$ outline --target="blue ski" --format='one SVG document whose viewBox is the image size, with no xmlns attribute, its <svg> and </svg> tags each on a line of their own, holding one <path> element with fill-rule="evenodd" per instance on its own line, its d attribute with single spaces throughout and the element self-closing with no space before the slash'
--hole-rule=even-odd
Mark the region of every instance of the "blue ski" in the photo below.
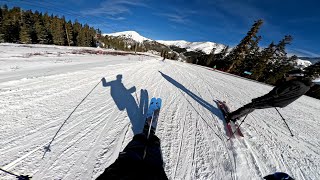
<svg viewBox="0 0 320 180">
<path fill-rule="evenodd" d="M 149 134 L 151 132 L 153 134 L 154 134 L 156 129 L 159 115 L 162 104 L 162 102 L 161 98 L 155 98 L 153 97 L 150 102 L 149 109 L 148 109 L 146 118 L 143 131 L 144 133 Z"/>
</svg>

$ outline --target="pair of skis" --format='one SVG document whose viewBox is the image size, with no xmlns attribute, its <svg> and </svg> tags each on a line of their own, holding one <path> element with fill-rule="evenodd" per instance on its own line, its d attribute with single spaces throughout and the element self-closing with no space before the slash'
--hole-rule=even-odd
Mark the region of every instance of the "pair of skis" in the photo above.
<svg viewBox="0 0 320 180">
<path fill-rule="evenodd" d="M 150 136 L 150 135 L 154 135 L 156 130 L 158 118 L 159 118 L 160 109 L 161 109 L 162 102 L 161 98 L 155 98 L 153 97 L 150 102 L 149 108 L 148 109 L 146 118 L 143 130 L 143 132 L 147 137 L 148 140 Z M 147 146 L 145 146 L 143 157 L 143 160 L 146 156 L 147 150 Z"/>
<path fill-rule="evenodd" d="M 230 121 L 227 117 L 230 112 L 230 110 L 228 106 L 227 106 L 225 101 L 222 101 L 216 100 L 216 102 L 223 115 L 226 122 L 226 126 L 227 134 L 229 138 L 234 138 L 235 136 L 236 135 L 242 137 L 244 137 L 243 133 L 242 133 L 240 128 L 237 122 Z"/>
<path fill-rule="evenodd" d="M 145 133 L 149 139 L 150 134 L 155 134 L 155 132 L 157 125 L 159 115 L 162 104 L 162 102 L 161 98 L 157 98 L 153 97 L 150 102 L 149 108 L 148 109 L 146 118 L 143 130 L 143 133 Z"/>
</svg>

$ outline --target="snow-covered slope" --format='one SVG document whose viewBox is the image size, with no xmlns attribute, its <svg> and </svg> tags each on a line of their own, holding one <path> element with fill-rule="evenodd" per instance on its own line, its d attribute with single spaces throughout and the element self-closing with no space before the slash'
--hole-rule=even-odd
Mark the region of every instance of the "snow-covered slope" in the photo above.
<svg viewBox="0 0 320 180">
<path fill-rule="evenodd" d="M 189 51 L 195 51 L 200 50 L 207 54 L 210 54 L 213 48 L 216 48 L 215 53 L 218 53 L 222 51 L 225 47 L 225 45 L 220 44 L 212 42 L 189 42 L 182 40 L 175 41 L 171 41 L 157 40 L 157 42 L 164 44 L 168 46 L 174 45 L 175 46 L 182 48 L 186 48 L 188 52 Z"/>
<path fill-rule="evenodd" d="M 106 36 L 104 35 L 113 36 L 117 36 L 115 37 L 119 36 L 127 38 L 130 38 L 136 41 L 141 43 L 145 40 L 147 40 L 151 41 L 151 39 L 149 39 L 140 35 L 140 34 L 135 31 L 122 31 L 124 32 L 120 32 L 105 34 L 102 35 Z"/>
<path fill-rule="evenodd" d="M 320 102 L 316 99 L 304 96 L 288 106 L 279 110 L 286 119 L 295 136 L 291 137 L 285 125 L 274 109 L 257 110 L 249 115 L 242 126 L 245 138 L 228 141 L 222 115 L 213 100 L 225 100 L 233 110 L 270 91 L 272 87 L 192 65 L 169 60 L 162 62 L 160 58 L 149 58 L 142 56 L 108 56 L 88 54 L 69 56 L 63 55 L 49 58 L 42 56 L 18 57 L 4 57 L 0 60 L 4 65 L 22 61 L 21 68 L 15 71 L 9 69 L 1 71 L 0 76 L 5 75 L 14 77 L 0 82 L 0 167 L 18 174 L 29 174 L 36 180 L 43 179 L 94 179 L 115 161 L 119 153 L 128 143 L 134 135 L 142 130 L 144 113 L 140 105 L 154 97 L 161 97 L 163 101 L 156 134 L 160 138 L 165 171 L 170 180 L 182 179 L 261 180 L 262 176 L 279 171 L 287 172 L 296 179 L 311 180 L 320 180 L 320 110 Z M 97 59 L 104 63 L 94 66 L 72 67 L 50 74 L 50 70 L 56 69 L 54 61 L 66 59 L 73 61 L 80 57 L 84 57 L 81 61 L 88 63 Z M 36 67 L 40 61 L 47 62 L 44 66 L 38 68 L 42 74 L 37 74 L 36 70 L 32 76 L 21 74 L 26 62 Z M 19 55 L 23 47 L 13 46 L 7 49 L 0 49 L 2 53 Z M 0 179 L 7 180 L 16 178 L 0 171 Z M 46 49 L 54 54 L 55 49 Z M 46 52 L 43 48 L 37 52 Z"/>
<path fill-rule="evenodd" d="M 307 60 L 298 59 L 295 61 L 296 65 L 297 66 L 303 68 L 307 67 L 313 64 L 311 62 Z"/>
</svg>

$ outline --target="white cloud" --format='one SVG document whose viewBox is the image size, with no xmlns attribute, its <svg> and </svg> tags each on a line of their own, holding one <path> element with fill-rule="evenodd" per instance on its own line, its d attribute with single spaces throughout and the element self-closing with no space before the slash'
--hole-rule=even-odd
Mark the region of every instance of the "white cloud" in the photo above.
<svg viewBox="0 0 320 180">
<path fill-rule="evenodd" d="M 138 6 L 143 7 L 148 7 L 147 5 L 139 1 L 131 0 L 108 0 L 103 2 L 102 2 L 98 8 L 87 9 L 82 11 L 81 10 L 81 14 L 86 15 L 98 16 L 103 16 L 103 15 L 107 18 L 113 20 L 122 20 L 126 19 L 122 16 L 125 14 L 131 14 L 130 7 Z"/>
<path fill-rule="evenodd" d="M 315 57 L 320 57 L 320 54 L 318 53 L 312 52 L 307 50 L 296 48 L 290 48 L 288 51 L 288 55 L 295 55 L 300 56 Z"/>
<path fill-rule="evenodd" d="M 172 13 L 158 13 L 155 15 L 158 15 L 163 16 L 168 18 L 168 20 L 173 22 L 182 24 L 186 24 L 190 22 L 191 22 L 185 15 L 181 15 Z"/>
<path fill-rule="evenodd" d="M 188 17 L 198 13 L 197 11 L 184 8 L 180 8 L 172 7 L 167 9 L 170 9 L 168 10 L 164 10 L 164 12 L 158 13 L 153 13 L 156 15 L 165 17 L 170 21 L 172 22 L 186 25 L 192 23 L 192 21 Z"/>
</svg>

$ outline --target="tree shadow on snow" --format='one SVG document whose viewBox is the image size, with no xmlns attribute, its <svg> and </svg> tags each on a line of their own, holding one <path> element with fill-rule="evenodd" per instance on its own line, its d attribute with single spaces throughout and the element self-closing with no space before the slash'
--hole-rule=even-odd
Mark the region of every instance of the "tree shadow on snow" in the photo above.
<svg viewBox="0 0 320 180">
<path fill-rule="evenodd" d="M 126 110 L 132 125 L 132 130 L 134 134 L 136 134 L 141 133 L 143 128 L 145 116 L 147 112 L 148 108 L 148 94 L 147 90 L 145 90 L 141 89 L 140 94 L 140 102 L 136 102 L 136 101 L 132 93 L 135 93 L 136 89 L 135 85 L 129 89 L 126 88 L 122 82 L 122 75 L 116 75 L 116 80 L 108 82 L 107 83 L 105 78 L 102 78 L 102 83 L 103 87 L 107 87 L 110 86 L 110 92 L 113 99 L 116 105 L 120 111 L 122 111 Z"/>
<path fill-rule="evenodd" d="M 184 86 L 169 76 L 165 74 L 160 71 L 158 72 L 169 82 L 187 94 L 191 97 L 197 102 L 205 108 L 214 114 L 219 117 L 220 120 L 224 119 L 222 118 L 223 116 L 220 110 L 211 104 L 204 100 L 200 97 L 189 90 Z M 226 126 L 225 122 L 224 123 Z M 200 114 L 199 112 L 198 114 Z"/>
</svg>

